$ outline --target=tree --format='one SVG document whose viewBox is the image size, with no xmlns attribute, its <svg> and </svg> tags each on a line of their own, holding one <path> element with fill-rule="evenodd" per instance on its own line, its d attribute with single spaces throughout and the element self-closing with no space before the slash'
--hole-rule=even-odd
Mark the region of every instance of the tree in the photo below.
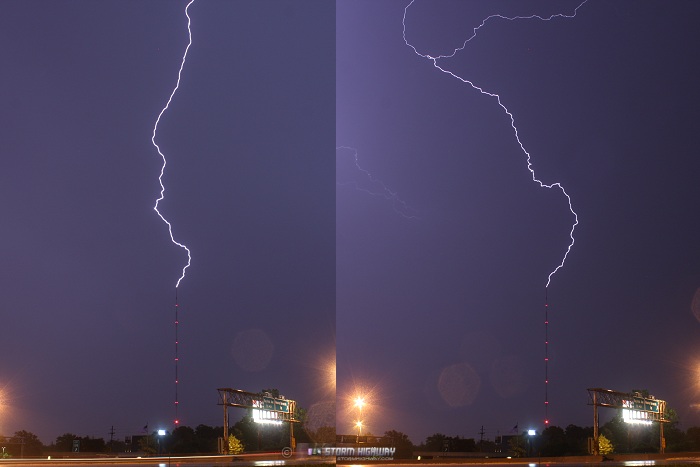
<svg viewBox="0 0 700 467">
<path fill-rule="evenodd" d="M 686 437 L 688 444 L 688 450 L 695 451 L 700 451 L 700 427 L 689 427 L 686 433 Z"/>
<path fill-rule="evenodd" d="M 584 455 L 588 453 L 588 438 L 593 437 L 593 427 L 581 427 L 571 424 L 566 427 L 565 432 L 567 449 L 566 454 L 569 455 Z"/>
<path fill-rule="evenodd" d="M 612 419 L 606 423 L 601 428 L 601 433 L 608 439 L 609 439 L 616 448 L 618 452 L 628 452 L 624 447 L 629 445 L 628 428 L 628 424 L 625 423 L 622 418 L 622 413 L 619 409 Z"/>
<path fill-rule="evenodd" d="M 23 456 L 41 456 L 43 452 L 43 444 L 36 435 L 30 432 L 23 430 L 15 432 L 13 438 L 18 442 L 22 442 L 24 446 L 23 451 Z M 22 452 L 21 445 L 16 447 L 20 447 L 19 451 Z"/>
<path fill-rule="evenodd" d="M 457 452 L 473 452 L 477 451 L 476 441 L 472 438 L 463 438 L 459 436 L 451 437 L 449 440 L 451 450 Z M 479 452 L 484 451 L 484 446 L 485 441 L 480 441 Z"/>
<path fill-rule="evenodd" d="M 197 444 L 197 451 L 203 453 L 212 453 L 217 451 L 218 447 L 218 438 L 223 437 L 223 427 L 213 427 L 201 424 L 195 428 L 195 433 Z"/>
<path fill-rule="evenodd" d="M 174 429 L 170 437 L 168 445 L 168 451 L 179 454 L 200 452 L 196 435 L 195 430 L 188 426 L 179 426 Z"/>
<path fill-rule="evenodd" d="M 599 449 L 599 453 L 604 456 L 613 453 L 614 447 L 612 443 L 608 438 L 603 435 L 599 435 L 598 440 Z"/>
<path fill-rule="evenodd" d="M 275 398 L 280 398 L 280 393 L 278 389 L 276 388 L 271 388 L 267 389 L 262 389 L 261 394 L 265 395 L 266 393 Z"/>
<path fill-rule="evenodd" d="M 155 455 L 157 451 L 157 440 L 155 434 L 146 435 L 139 438 L 138 443 L 140 451 L 147 455 Z"/>
<path fill-rule="evenodd" d="M 390 430 L 385 432 L 385 436 L 392 439 L 393 445 L 396 449 L 394 456 L 395 459 L 405 459 L 412 458 L 414 446 L 406 434 L 395 430 Z"/>
<path fill-rule="evenodd" d="M 549 426 L 543 430 L 541 437 L 541 454 L 544 456 L 563 456 L 566 452 L 567 448 L 565 431 L 561 428 L 557 426 Z"/>
<path fill-rule="evenodd" d="M 246 413 L 233 427 L 233 431 L 236 437 L 242 441 L 249 451 L 255 451 L 261 449 L 259 445 L 259 438 L 258 425 L 254 422 L 250 413 Z"/>
<path fill-rule="evenodd" d="M 670 421 L 664 427 L 664 437 L 666 441 L 666 451 L 673 452 L 687 451 L 691 449 L 691 443 L 685 432 L 680 429 L 680 421 L 677 412 L 671 408 L 667 408 L 664 414 L 664 418 Z M 655 434 L 659 432 L 660 428 L 658 425 L 655 430 Z"/>
<path fill-rule="evenodd" d="M 62 452 L 71 452 L 73 447 L 73 441 L 80 437 L 72 433 L 64 433 L 56 438 L 54 445 L 54 450 Z"/>
<path fill-rule="evenodd" d="M 228 445 L 229 453 L 234 454 L 239 454 L 243 452 L 244 450 L 244 446 L 242 442 L 232 434 L 230 434 L 229 437 L 228 441 Z"/>
<path fill-rule="evenodd" d="M 527 446 L 524 441 L 523 436 L 519 435 L 511 437 L 508 441 L 509 446 L 509 450 L 512 454 L 513 457 L 525 457 L 527 450 Z"/>
<path fill-rule="evenodd" d="M 425 450 L 436 452 L 449 450 L 449 443 L 450 441 L 449 437 L 441 433 L 436 433 L 426 438 L 425 445 Z"/>
<path fill-rule="evenodd" d="M 104 438 L 93 438 L 89 436 L 85 436 L 80 438 L 80 450 L 83 452 L 106 452 L 106 444 Z"/>
</svg>

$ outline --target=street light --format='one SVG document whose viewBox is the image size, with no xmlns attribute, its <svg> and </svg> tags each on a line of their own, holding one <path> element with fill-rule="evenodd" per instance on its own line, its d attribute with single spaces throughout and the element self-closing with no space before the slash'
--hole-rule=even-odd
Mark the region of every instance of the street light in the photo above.
<svg viewBox="0 0 700 467">
<path fill-rule="evenodd" d="M 378 406 L 376 403 L 377 398 L 376 389 L 355 383 L 353 391 L 346 395 L 343 412 L 346 417 L 347 429 L 351 434 L 354 431 L 357 436 L 369 434 L 368 425 L 375 426 L 375 411 Z M 358 420 L 362 426 L 358 425 Z"/>
<path fill-rule="evenodd" d="M 361 396 L 357 396 L 354 401 L 354 405 L 358 408 L 358 420 L 356 424 L 356 426 L 358 429 L 358 436 L 361 436 L 362 422 L 363 416 L 362 409 L 365 403 L 364 399 L 365 398 Z"/>
<path fill-rule="evenodd" d="M 361 420 L 358 420 L 355 425 L 358 430 L 358 437 L 361 436 L 362 432 L 362 428 L 363 424 Z M 358 441 L 359 443 L 359 440 Z"/>
<path fill-rule="evenodd" d="M 528 456 L 531 456 L 532 454 L 532 437 L 536 435 L 536 431 L 532 429 L 530 429 L 527 431 L 528 437 Z"/>
<path fill-rule="evenodd" d="M 360 436 L 362 433 L 362 408 L 365 404 L 365 398 L 363 397 L 356 397 L 355 400 L 355 407 L 357 407 L 358 413 L 357 419 L 359 420 L 358 422 L 360 425 Z"/>
</svg>

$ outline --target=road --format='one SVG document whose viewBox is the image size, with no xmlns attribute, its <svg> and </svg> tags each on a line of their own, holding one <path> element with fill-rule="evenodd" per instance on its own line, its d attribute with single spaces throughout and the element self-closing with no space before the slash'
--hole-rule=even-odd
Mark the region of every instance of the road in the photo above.
<svg viewBox="0 0 700 467">
<path fill-rule="evenodd" d="M 625 459 L 600 461 L 600 458 L 589 457 L 585 458 L 568 459 L 564 457 L 557 460 L 519 459 L 463 459 L 441 460 L 413 461 L 378 462 L 372 463 L 339 463 L 338 466 L 359 467 L 376 467 L 380 466 L 403 467 L 458 467 L 462 466 L 469 467 L 479 466 L 502 467 L 526 466 L 531 467 L 549 466 L 560 467 L 576 467 L 597 465 L 606 467 L 619 466 L 633 467 L 654 466 L 695 467 L 700 466 L 700 456 L 695 454 L 691 455 L 649 460 L 635 460 L 625 456 Z"/>
<path fill-rule="evenodd" d="M 8 459 L 0 460 L 0 467 L 11 466 L 40 466 L 44 467 L 61 466 L 100 467 L 108 466 L 131 467 L 212 467 L 219 466 L 242 467 L 265 467 L 315 465 L 316 466 L 335 466 L 335 457 L 313 456 L 298 456 L 284 457 L 279 454 L 248 454 L 247 455 L 130 458 L 54 459 Z M 575 467 L 599 465 L 606 467 L 638 467 L 655 466 L 694 467 L 700 466 L 700 453 L 671 455 L 663 458 L 643 459 L 644 455 L 640 455 L 637 460 L 631 455 L 621 456 L 617 459 L 602 461 L 594 456 L 574 458 L 540 459 L 448 459 L 379 461 L 362 463 L 358 462 L 339 462 L 337 466 L 360 467 L 376 467 L 380 466 L 403 467 L 455 467 L 466 466 L 513 467 L 517 466 L 538 467 L 542 466 Z"/>
<path fill-rule="evenodd" d="M 59 466 L 98 467 L 108 466 L 129 467 L 203 467 L 220 466 L 243 467 L 260 467 L 314 465 L 335 465 L 335 458 L 316 456 L 311 457 L 293 455 L 288 458 L 276 453 L 274 454 L 248 454 L 244 455 L 169 457 L 125 458 L 90 458 L 80 459 L 76 458 L 54 459 L 0 459 L 0 467 L 11 466 L 21 466 L 25 467 L 38 466 L 46 467 Z"/>
</svg>

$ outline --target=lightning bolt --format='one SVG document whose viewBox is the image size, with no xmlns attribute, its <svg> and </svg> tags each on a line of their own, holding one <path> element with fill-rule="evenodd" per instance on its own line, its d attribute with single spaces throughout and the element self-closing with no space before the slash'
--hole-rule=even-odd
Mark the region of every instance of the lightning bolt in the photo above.
<svg viewBox="0 0 700 467">
<path fill-rule="evenodd" d="M 411 219 L 419 219 L 414 210 L 393 191 L 385 185 L 382 181 L 378 179 L 370 172 L 362 167 L 359 162 L 359 158 L 357 149 L 346 146 L 340 146 L 336 148 L 336 161 L 342 158 L 351 157 L 353 169 L 359 175 L 355 180 L 343 181 L 337 181 L 337 185 L 342 186 L 352 186 L 357 190 L 368 194 L 372 196 L 382 198 L 392 203 L 393 210 L 404 218 Z"/>
<path fill-rule="evenodd" d="M 545 388 L 544 395 L 545 415 L 544 422 L 545 426 L 549 425 L 548 409 L 549 405 L 548 394 L 549 375 L 548 368 L 548 350 L 549 344 L 548 323 L 549 325 L 547 291 L 553 277 L 558 270 L 562 268 L 575 242 L 574 233 L 575 229 L 578 224 L 578 217 L 572 206 L 571 198 L 560 182 L 547 184 L 538 179 L 534 170 L 530 154 L 525 148 L 520 138 L 514 116 L 503 103 L 500 96 L 496 93 L 488 91 L 469 80 L 458 75 L 438 64 L 439 60 L 453 57 L 460 51 L 465 49 L 468 43 L 476 37 L 479 30 L 485 26 L 488 22 L 497 19 L 511 21 L 531 19 L 537 19 L 543 21 L 550 21 L 556 18 L 574 18 L 579 10 L 588 0 L 584 0 L 576 7 L 571 15 L 560 13 L 545 17 L 537 15 L 508 17 L 498 14 L 491 15 L 485 18 L 478 27 L 473 28 L 472 35 L 464 41 L 460 47 L 454 49 L 450 55 L 432 55 L 420 53 L 416 47 L 409 43 L 406 37 L 406 18 L 408 9 L 416 0 L 411 0 L 404 9 L 403 22 L 403 37 L 405 44 L 413 50 L 415 54 L 432 62 L 434 67 L 442 72 L 467 84 L 482 94 L 496 99 L 498 104 L 509 118 L 514 135 L 521 150 L 526 157 L 527 167 L 531 174 L 532 180 L 542 188 L 559 189 L 566 198 L 570 212 L 575 217 L 569 234 L 570 242 L 559 264 L 549 273 L 545 287 L 545 355 L 544 359 L 545 365 Z"/>
<path fill-rule="evenodd" d="M 176 84 L 169 97 L 165 105 L 160 112 L 154 124 L 151 142 L 161 157 L 163 162 L 158 180 L 161 188 L 160 192 L 160 196 L 156 201 L 153 209 L 167 226 L 171 241 L 176 245 L 186 251 L 188 259 L 187 264 L 183 267 L 181 275 L 176 283 L 176 290 L 185 276 L 186 270 L 191 265 L 191 252 L 187 246 L 175 240 L 172 229 L 172 225 L 163 215 L 158 209 L 159 203 L 165 198 L 165 187 L 163 183 L 163 177 L 167 163 L 166 158 L 156 141 L 156 135 L 158 127 L 162 117 L 168 108 L 180 85 L 182 72 L 186 62 L 186 58 L 190 47 L 192 44 L 191 21 L 188 11 L 194 0 L 190 0 L 185 9 L 185 14 L 187 18 L 187 27 L 189 40 L 184 52 L 179 70 Z"/>
<path fill-rule="evenodd" d="M 551 15 L 547 17 L 536 15 L 507 17 L 499 14 L 490 15 L 483 20 L 480 25 L 474 28 L 471 36 L 465 40 L 461 46 L 454 49 L 450 55 L 438 55 L 434 56 L 422 53 L 406 39 L 406 18 L 408 9 L 416 0 L 411 0 L 405 8 L 403 18 L 403 37 L 405 44 L 413 50 L 415 54 L 432 62 L 434 67 L 446 74 L 463 82 L 482 94 L 494 98 L 509 118 L 515 137 L 520 148 L 526 157 L 527 167 L 532 176 L 532 180 L 542 188 L 559 189 L 567 200 L 569 209 L 574 219 L 569 235 L 571 240 L 559 264 L 548 275 L 545 288 L 549 287 L 553 276 L 562 268 L 575 242 L 574 235 L 575 228 L 578 224 L 578 217 L 572 206 L 571 198 L 560 182 L 547 184 L 538 179 L 532 164 L 531 155 L 525 148 L 520 138 L 514 116 L 503 103 L 499 94 L 487 90 L 441 66 L 437 61 L 454 57 L 457 53 L 465 49 L 470 41 L 476 37 L 479 30 L 483 28 L 488 22 L 495 20 L 505 20 L 510 21 L 534 19 L 545 21 L 550 21 L 556 18 L 574 18 L 579 10 L 588 0 L 584 0 L 575 8 L 573 13 L 569 15 L 561 13 Z"/>
</svg>

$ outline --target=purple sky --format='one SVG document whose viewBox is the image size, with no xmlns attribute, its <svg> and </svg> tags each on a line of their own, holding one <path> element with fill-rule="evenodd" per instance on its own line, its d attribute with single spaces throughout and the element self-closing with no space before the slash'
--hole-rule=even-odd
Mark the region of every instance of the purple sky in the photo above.
<svg viewBox="0 0 700 467">
<path fill-rule="evenodd" d="M 489 439 L 514 427 L 542 429 L 544 414 L 544 306 L 546 277 L 563 258 L 573 218 L 561 193 L 534 184 L 508 117 L 495 99 L 440 71 L 404 43 L 402 21 L 407 1 L 384 0 L 196 2 L 190 7 L 193 41 L 178 92 L 160 124 L 157 139 L 168 160 L 162 211 L 173 224 L 175 237 L 192 249 L 193 263 L 180 287 L 180 420 L 187 426 L 222 424 L 216 389 L 222 386 L 254 391 L 270 386 L 320 414 L 332 396 L 323 378 L 324 362 L 337 357 L 338 433 L 350 432 L 357 414 L 347 408 L 355 387 L 365 388 L 369 403 L 362 415 L 369 431 L 400 430 L 418 444 L 434 432 L 475 438 L 482 425 Z M 0 435 L 26 428 L 48 443 L 64 432 L 105 438 L 113 425 L 118 438 L 139 433 L 143 426 L 173 428 L 174 284 L 186 259 L 154 212 L 161 161 L 150 141 L 154 121 L 172 91 L 187 39 L 185 2 L 60 1 L 52 3 L 12 0 L 0 6 L 0 55 L 3 65 L 0 113 L 1 285 L 0 387 L 4 393 Z M 489 21 L 464 50 L 439 65 L 497 95 L 510 111 L 539 180 L 564 184 L 579 218 L 572 252 L 549 286 L 549 417 L 553 425 L 592 425 L 586 388 L 646 389 L 678 411 L 683 428 L 700 424 L 696 375 L 699 325 L 691 304 L 700 286 L 698 117 L 697 4 L 689 2 L 588 1 L 573 19 Z M 458 2 L 417 0 L 406 12 L 406 38 L 422 55 L 450 54 L 490 15 L 571 14 L 579 2 Z"/>
<path fill-rule="evenodd" d="M 2 76 L 0 193 L 2 198 L 2 325 L 0 383 L 7 400 L 0 416 L 0 435 L 26 428 L 48 443 L 64 432 L 105 438 L 113 425 L 117 438 L 140 433 L 143 427 L 171 429 L 174 416 L 174 285 L 186 260 L 185 252 L 171 243 L 165 226 L 152 209 L 160 189 L 158 182 L 161 161 L 150 140 L 155 119 L 173 89 L 188 36 L 184 1 L 146 2 L 105 1 L 7 2 L 1 8 Z M 319 383 L 321 362 L 334 357 L 335 325 L 334 83 L 334 6 L 325 2 L 255 2 L 195 2 L 190 9 L 193 39 L 180 88 L 159 126 L 158 142 L 169 159 L 165 175 L 166 197 L 160 208 L 173 224 L 175 237 L 192 249 L 193 262 L 179 288 L 180 319 L 179 412 L 182 425 L 223 424 L 216 388 L 229 386 L 255 392 L 272 386 L 307 409 L 331 397 Z M 244 414 L 235 410 L 230 414 L 235 421 Z"/>
<path fill-rule="evenodd" d="M 373 406 L 362 411 L 369 431 L 402 430 L 418 443 L 434 432 L 477 438 L 482 425 L 488 438 L 513 429 L 544 428 L 544 323 L 545 282 L 567 248 L 573 217 L 561 192 L 539 188 L 532 180 L 509 119 L 497 101 L 439 70 L 403 43 L 402 20 L 407 1 L 354 1 L 337 3 L 337 145 L 354 148 L 362 173 L 348 161 L 352 151 L 338 149 L 337 232 L 337 314 L 338 398 L 351 394 L 356 386 L 372 392 Z M 696 372 L 698 324 L 690 306 L 700 283 L 700 239 L 697 131 L 700 70 L 693 59 L 700 37 L 692 22 L 699 8 L 690 2 L 608 2 L 589 0 L 574 19 L 489 21 L 462 52 L 438 65 L 495 94 L 513 114 L 521 142 L 530 154 L 537 177 L 546 183 L 562 182 L 580 219 L 570 256 L 549 287 L 549 417 L 553 425 L 592 425 L 592 408 L 588 405 L 586 388 L 647 389 L 677 410 L 683 427 L 698 425 Z M 406 14 L 406 38 L 423 55 L 452 54 L 488 16 L 572 14 L 579 2 L 446 2 L 417 0 Z M 379 192 L 379 180 L 419 217 L 410 220 Z M 339 431 L 351 431 L 357 411 L 339 405 Z"/>
</svg>

